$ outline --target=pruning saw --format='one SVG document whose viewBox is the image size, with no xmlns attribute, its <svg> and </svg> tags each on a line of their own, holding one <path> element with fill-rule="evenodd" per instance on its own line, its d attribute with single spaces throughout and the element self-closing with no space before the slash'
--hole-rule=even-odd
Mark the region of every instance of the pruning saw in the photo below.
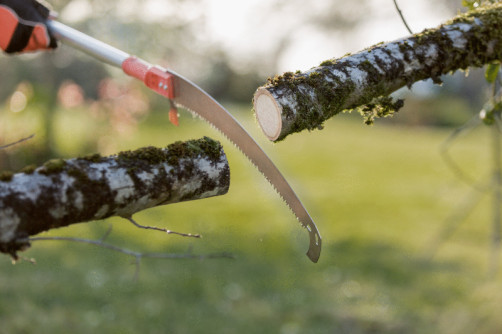
<svg viewBox="0 0 502 334">
<path fill-rule="evenodd" d="M 207 93 L 195 84 L 171 70 L 149 63 L 54 20 L 48 20 L 47 25 L 54 36 L 65 44 L 81 51 L 107 64 L 120 68 L 128 75 L 143 81 L 148 88 L 169 99 L 171 107 L 169 114 L 170 121 L 174 124 L 178 125 L 177 112 L 177 106 L 188 110 L 204 119 L 221 132 L 254 164 L 281 196 L 300 222 L 308 230 L 310 242 L 307 255 L 314 263 L 318 261 L 321 250 L 321 237 L 315 224 L 307 211 L 289 184 L 275 165 L 262 149 L 237 120 L 221 105 Z"/>
</svg>

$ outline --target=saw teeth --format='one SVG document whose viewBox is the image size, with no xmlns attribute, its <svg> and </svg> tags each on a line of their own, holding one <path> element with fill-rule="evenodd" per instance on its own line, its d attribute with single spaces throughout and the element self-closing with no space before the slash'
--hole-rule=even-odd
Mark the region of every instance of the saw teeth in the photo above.
<svg viewBox="0 0 502 334">
<path fill-rule="evenodd" d="M 177 103 L 178 107 L 182 108 L 198 118 L 203 120 L 222 135 L 230 142 L 257 168 L 260 173 L 267 181 L 271 185 L 274 190 L 279 196 L 283 202 L 289 209 L 300 223 L 302 227 L 306 229 L 310 232 L 312 232 L 312 228 L 307 224 L 301 221 L 299 217 L 295 214 L 292 208 L 276 187 L 266 175 L 262 173 L 260 169 L 253 162 L 244 151 L 242 151 L 238 145 L 237 145 L 221 131 L 208 120 L 204 118 L 200 115 L 189 108 Z"/>
<path fill-rule="evenodd" d="M 250 158 L 240 147 L 233 142 L 230 138 L 207 119 L 203 117 L 199 114 L 188 108 L 178 103 L 176 103 L 179 107 L 184 109 L 188 111 L 193 115 L 203 120 L 222 135 L 238 149 L 257 169 L 272 187 L 277 194 L 293 214 L 298 222 L 302 225 L 301 226 L 309 232 L 310 243 L 309 248 L 307 255 L 313 262 L 317 262 L 319 257 L 320 240 L 320 236 L 316 227 L 314 232 L 310 224 L 303 222 L 296 214 L 291 206 L 279 191 L 275 185 L 271 181 Z"/>
</svg>

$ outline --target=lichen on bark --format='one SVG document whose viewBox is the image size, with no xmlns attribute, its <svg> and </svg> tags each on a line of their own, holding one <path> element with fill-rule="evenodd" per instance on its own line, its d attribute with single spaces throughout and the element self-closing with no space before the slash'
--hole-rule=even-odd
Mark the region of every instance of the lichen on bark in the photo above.
<svg viewBox="0 0 502 334">
<path fill-rule="evenodd" d="M 320 65 L 305 72 L 290 72 L 268 79 L 267 83 L 258 89 L 254 98 L 254 108 L 259 122 L 269 139 L 278 141 L 293 133 L 322 127 L 324 121 L 343 111 L 356 109 L 361 106 L 367 123 L 371 123 L 374 118 L 394 113 L 402 106 L 402 102 L 388 99 L 391 93 L 404 86 L 410 86 L 417 81 L 429 78 L 440 84 L 442 75 L 470 67 L 477 67 L 502 59 L 502 3 L 496 3 L 462 14 L 434 29 L 427 29 L 420 33 L 389 43 L 380 43 L 355 54 L 347 55 L 341 58 L 323 61 Z M 277 130 L 266 131 L 261 118 L 266 120 L 278 118 L 268 117 L 266 113 L 275 112 L 270 106 L 274 106 L 281 115 Z M 259 110 L 258 99 L 265 96 L 274 102 L 262 103 L 270 109 Z"/>
<path fill-rule="evenodd" d="M 3 172 L 4 177 L 0 178 L 0 251 L 16 257 L 16 252 L 24 249 L 29 246 L 29 236 L 51 229 L 77 223 L 106 218 L 112 216 L 131 217 L 134 213 L 155 206 L 222 195 L 229 191 L 230 175 L 228 162 L 221 146 L 217 141 L 205 137 L 201 139 L 174 143 L 163 149 L 152 147 L 123 152 L 113 156 L 103 157 L 96 155 L 66 160 L 60 159 L 51 160 L 37 168 L 30 167 L 18 173 Z"/>
</svg>

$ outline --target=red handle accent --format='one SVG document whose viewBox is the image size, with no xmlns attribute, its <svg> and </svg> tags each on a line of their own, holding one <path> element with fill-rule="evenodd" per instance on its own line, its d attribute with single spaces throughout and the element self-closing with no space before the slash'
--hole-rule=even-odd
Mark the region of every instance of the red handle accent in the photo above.
<svg viewBox="0 0 502 334">
<path fill-rule="evenodd" d="M 122 68 L 124 72 L 128 75 L 138 79 L 144 82 L 145 80 L 146 74 L 151 66 L 151 65 L 133 56 L 126 59 L 122 64 Z"/>
<path fill-rule="evenodd" d="M 6 1 L 0 1 L 0 48 L 8 53 L 25 52 L 35 51 L 41 49 L 45 49 L 56 46 L 51 43 L 51 39 L 45 25 L 37 20 L 34 21 L 24 20 L 19 17 L 18 13 L 28 10 L 31 5 L 18 3 L 15 2 L 8 6 L 3 4 Z"/>
<path fill-rule="evenodd" d="M 175 98 L 174 89 L 174 83 L 173 76 L 160 67 L 154 66 L 149 69 L 147 73 L 144 81 L 147 87 L 148 87 L 159 94 L 171 99 Z"/>
<path fill-rule="evenodd" d="M 0 6 L 0 29 L 2 32 L 0 35 L 0 47 L 2 50 L 6 50 L 8 46 L 15 31 L 16 27 L 18 23 L 18 18 L 16 14 L 9 8 L 4 6 Z"/>
<path fill-rule="evenodd" d="M 123 71 L 128 75 L 136 78 L 144 82 L 147 87 L 161 95 L 165 96 L 169 99 L 173 99 L 175 97 L 173 76 L 161 68 L 150 64 L 135 57 L 128 57 L 122 64 Z"/>
<path fill-rule="evenodd" d="M 177 109 L 172 107 L 171 108 L 169 112 L 169 120 L 173 125 L 178 126 L 179 126 L 178 113 Z"/>
</svg>

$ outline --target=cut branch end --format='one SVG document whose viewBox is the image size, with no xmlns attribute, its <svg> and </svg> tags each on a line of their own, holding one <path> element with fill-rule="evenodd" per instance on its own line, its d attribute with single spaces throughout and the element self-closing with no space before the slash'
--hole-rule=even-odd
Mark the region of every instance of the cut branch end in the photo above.
<svg viewBox="0 0 502 334">
<path fill-rule="evenodd" d="M 255 94 L 254 100 L 254 104 L 255 114 L 258 122 L 262 130 L 269 140 L 274 141 L 278 138 L 281 132 L 282 128 L 282 121 L 281 116 L 282 108 L 276 101 L 269 91 L 263 88 L 259 88 Z"/>
</svg>

